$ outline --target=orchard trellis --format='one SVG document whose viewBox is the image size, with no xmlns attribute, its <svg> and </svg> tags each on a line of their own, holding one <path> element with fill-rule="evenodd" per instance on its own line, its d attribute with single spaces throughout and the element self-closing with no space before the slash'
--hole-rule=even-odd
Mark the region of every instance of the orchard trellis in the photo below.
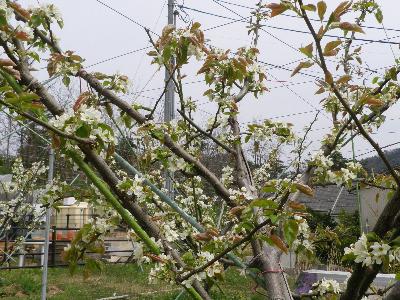
<svg viewBox="0 0 400 300">
<path fill-rule="evenodd" d="M 63 51 L 59 46 L 51 28 L 56 22 L 61 28 L 64 22 L 53 4 L 27 9 L 12 1 L 0 1 L 0 43 L 5 53 L 0 61 L 1 89 L 1 105 L 15 116 L 34 122 L 47 130 L 58 153 L 73 161 L 92 183 L 93 204 L 105 211 L 102 221 L 84 227 L 64 256 L 73 267 L 81 259 L 91 260 L 84 251 L 103 252 L 102 235 L 122 220 L 128 225 L 136 242 L 135 257 L 138 262 L 152 261 L 154 265 L 149 275 L 151 279 L 166 280 L 183 286 L 195 299 L 210 299 L 209 291 L 214 283 L 222 277 L 225 268 L 233 265 L 252 277 L 272 299 L 291 299 L 292 295 L 279 262 L 281 254 L 289 249 L 308 255 L 313 255 L 312 235 L 304 218 L 304 207 L 295 201 L 300 193 L 313 195 L 312 183 L 317 182 L 351 186 L 355 179 L 396 188 L 371 234 L 361 236 L 359 241 L 346 250 L 345 259 L 354 263 L 353 272 L 346 286 L 324 280 L 315 285 L 310 295 L 316 297 L 340 295 L 340 299 L 362 299 L 382 265 L 398 263 L 400 259 L 398 221 L 400 208 L 399 189 L 400 177 L 387 160 L 382 150 L 369 134 L 371 128 L 378 127 L 384 122 L 383 113 L 397 101 L 400 92 L 397 82 L 398 66 L 389 69 L 383 78 L 376 78 L 370 86 L 358 85 L 356 78 L 362 50 L 349 47 L 356 34 L 363 33 L 362 24 L 368 15 L 374 14 L 378 22 L 382 22 L 382 12 L 374 1 L 343 2 L 328 14 L 326 3 L 304 4 L 302 0 L 294 0 L 271 4 L 257 3 L 248 28 L 252 39 L 251 45 L 232 51 L 215 48 L 206 41 L 199 22 L 182 29 L 167 25 L 157 40 L 150 31 L 146 30 L 153 49 L 149 53 L 157 67 L 166 67 L 170 72 L 179 100 L 179 114 L 183 117 L 176 122 L 156 123 L 153 119 L 153 110 L 149 113 L 138 103 L 129 103 L 120 96 L 128 92 L 128 78 L 120 74 L 108 75 L 96 72 L 90 73 L 83 68 L 83 59 L 72 51 Z M 262 23 L 288 10 L 303 18 L 314 40 L 299 50 L 307 57 L 294 70 L 292 76 L 305 68 L 318 67 L 323 71 L 324 79 L 318 80 L 318 93 L 324 94 L 323 108 L 332 115 L 332 131 L 323 140 L 321 148 L 308 163 L 304 163 L 304 141 L 309 130 L 302 138 L 295 135 L 290 124 L 266 120 L 249 125 L 244 133 L 238 124 L 239 105 L 249 93 L 258 96 L 267 90 L 265 72 L 258 62 L 260 55 L 257 44 Z M 364 136 L 384 162 L 390 175 L 379 179 L 369 177 L 357 162 L 349 162 L 343 169 L 332 171 L 332 154 L 356 135 Z M 197 74 L 203 77 L 209 87 L 203 95 L 218 105 L 218 110 L 204 130 L 192 118 L 197 106 L 184 89 L 184 68 L 193 58 L 203 63 Z M 71 108 L 64 109 L 48 90 L 31 74 L 31 68 L 43 59 L 43 50 L 47 53 L 49 77 L 62 77 L 63 83 L 68 86 L 74 76 L 88 83 L 89 89 L 81 94 Z M 230 164 L 224 167 L 222 177 L 218 178 L 202 161 L 202 148 L 205 142 L 212 143 L 215 148 L 229 156 Z M 271 177 L 271 163 L 282 144 L 293 149 L 292 174 L 282 178 Z M 141 151 L 131 148 L 131 154 L 135 156 L 136 169 L 126 157 L 116 154 L 116 140 L 121 128 L 132 133 L 141 144 Z M 262 166 L 255 169 L 250 166 L 243 149 L 246 144 L 255 146 L 272 141 L 274 148 Z M 174 200 L 163 193 L 160 183 L 165 170 L 176 170 L 174 188 L 180 193 Z M 341 63 L 334 73 L 325 58 L 340 56 Z M 331 31 L 343 31 L 345 42 L 324 36 Z M 349 10 L 359 15 L 354 23 L 341 20 Z M 307 14 L 315 14 L 322 20 L 317 31 Z M 56 205 L 57 197 L 48 191 L 45 204 Z M 249 265 L 244 264 L 243 256 L 250 247 L 253 257 Z M 222 201 L 228 209 L 222 211 L 216 204 Z M 206 183 L 214 192 L 205 191 Z M 171 68 L 171 58 L 177 63 Z M 96 260 L 87 265 L 97 266 Z"/>
</svg>

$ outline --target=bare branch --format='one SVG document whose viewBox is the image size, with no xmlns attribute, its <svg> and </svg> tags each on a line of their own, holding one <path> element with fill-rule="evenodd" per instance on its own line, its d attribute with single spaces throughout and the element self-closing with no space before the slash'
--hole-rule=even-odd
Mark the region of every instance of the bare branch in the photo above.
<svg viewBox="0 0 400 300">
<path fill-rule="evenodd" d="M 180 110 L 178 108 L 178 113 L 187 121 L 198 131 L 203 135 L 207 137 L 213 141 L 219 146 L 228 152 L 232 154 L 235 154 L 235 151 L 225 145 L 217 139 L 211 134 L 208 133 L 202 129 L 192 120 L 187 116 Z"/>
</svg>

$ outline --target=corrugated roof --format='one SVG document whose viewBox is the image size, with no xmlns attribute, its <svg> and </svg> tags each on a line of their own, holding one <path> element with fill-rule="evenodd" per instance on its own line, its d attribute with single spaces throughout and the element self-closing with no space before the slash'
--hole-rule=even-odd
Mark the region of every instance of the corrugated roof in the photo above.
<svg viewBox="0 0 400 300">
<path fill-rule="evenodd" d="M 334 185 L 329 185 L 325 186 L 319 186 L 315 187 L 315 194 L 313 198 L 303 194 L 299 197 L 298 202 L 302 203 L 308 207 L 315 211 L 325 212 L 329 212 L 332 208 L 340 192 L 341 187 Z M 338 215 L 340 211 L 344 210 L 348 213 L 352 213 L 358 210 L 357 196 L 355 191 L 349 192 L 345 187 L 341 193 L 335 206 L 332 212 L 332 215 Z"/>
</svg>

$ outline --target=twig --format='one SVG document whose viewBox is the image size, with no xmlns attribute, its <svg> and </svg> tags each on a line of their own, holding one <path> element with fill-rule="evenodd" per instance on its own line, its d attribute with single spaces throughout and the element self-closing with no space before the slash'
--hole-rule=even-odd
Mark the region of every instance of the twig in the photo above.
<svg viewBox="0 0 400 300">
<path fill-rule="evenodd" d="M 177 68 L 177 66 L 176 65 L 170 74 L 166 82 L 165 81 L 165 85 L 161 95 L 160 95 L 155 104 L 148 115 L 146 115 L 146 118 L 149 120 L 153 118 L 153 115 L 158 105 L 162 98 L 165 94 L 168 89 L 168 85 L 174 75 L 175 72 Z"/>
<path fill-rule="evenodd" d="M 303 145 L 306 139 L 308 134 L 311 130 L 313 126 L 317 120 L 318 116 L 320 112 L 321 111 L 318 111 L 315 116 L 313 120 L 310 125 L 307 129 L 300 143 L 298 153 L 298 162 L 296 174 L 298 174 L 300 170 L 301 154 L 302 156 L 303 150 Z"/>
<path fill-rule="evenodd" d="M 203 271 L 210 266 L 222 258 L 227 254 L 235 249 L 244 243 L 248 241 L 250 241 L 254 234 L 255 234 L 262 228 L 267 225 L 271 225 L 271 221 L 269 219 L 259 224 L 248 233 L 245 237 L 233 244 L 217 255 L 211 260 L 202 266 L 195 269 L 191 271 L 187 274 L 186 275 L 179 278 L 178 277 L 178 282 L 182 282 L 182 281 L 186 280 L 195 274 L 196 274 Z"/>
<path fill-rule="evenodd" d="M 219 146 L 228 152 L 232 154 L 235 154 L 235 151 L 232 149 L 225 145 L 213 136 L 202 129 L 192 120 L 187 116 L 180 110 L 178 108 L 178 113 L 187 121 L 198 131 L 203 135 L 207 137 L 213 141 Z"/>
<path fill-rule="evenodd" d="M 68 134 L 64 132 L 33 116 L 25 112 L 21 111 L 17 108 L 14 106 L 0 99 L 0 103 L 11 109 L 16 111 L 19 115 L 23 116 L 32 121 L 51 131 L 60 136 L 73 140 L 77 141 L 78 143 L 82 143 L 86 144 L 91 145 L 95 143 L 93 140 L 85 138 L 77 137 L 78 136 Z"/>
</svg>

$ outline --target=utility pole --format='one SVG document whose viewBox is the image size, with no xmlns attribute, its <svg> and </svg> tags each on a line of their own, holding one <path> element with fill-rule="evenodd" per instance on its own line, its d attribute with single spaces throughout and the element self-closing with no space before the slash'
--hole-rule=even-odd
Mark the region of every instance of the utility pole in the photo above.
<svg viewBox="0 0 400 300">
<path fill-rule="evenodd" d="M 49 206 L 46 210 L 45 231 L 44 257 L 43 263 L 42 278 L 42 283 L 41 300 L 46 300 L 47 296 L 47 285 L 48 265 L 49 245 L 50 225 L 51 209 Z M 50 147 L 49 158 L 48 183 L 50 184 L 53 182 L 54 172 L 54 150 Z"/>
<path fill-rule="evenodd" d="M 173 73 L 172 75 L 166 67 L 165 72 L 165 84 L 167 85 L 166 90 L 165 96 L 164 113 L 164 122 L 169 122 L 175 118 L 174 83 L 172 79 Z M 167 171 L 165 175 L 166 176 L 165 181 L 165 187 L 167 190 L 170 198 L 174 198 L 173 180 L 173 176 L 174 176 L 173 172 Z M 168 0 L 168 24 L 176 26 L 174 15 L 174 0 Z M 171 59 L 170 66 L 171 70 L 173 70 L 175 63 L 174 59 Z"/>
</svg>

